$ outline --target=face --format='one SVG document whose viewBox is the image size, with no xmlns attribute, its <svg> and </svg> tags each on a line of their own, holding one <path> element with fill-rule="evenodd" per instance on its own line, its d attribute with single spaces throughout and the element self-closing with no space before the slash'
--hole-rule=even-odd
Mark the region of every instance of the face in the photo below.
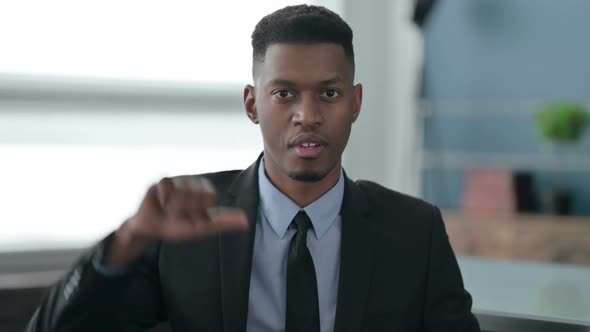
<svg viewBox="0 0 590 332">
<path fill-rule="evenodd" d="M 350 135 L 352 124 L 356 119 L 360 111 L 362 95 L 362 86 L 353 84 L 353 68 L 340 45 L 329 43 L 305 44 L 279 44 L 268 47 L 263 63 L 257 63 L 254 72 L 254 87 L 246 86 L 244 93 L 244 100 L 247 114 L 253 122 L 260 125 L 264 143 L 264 152 L 266 169 L 272 179 L 283 177 L 306 182 L 322 181 L 327 177 L 339 178 L 341 157 Z"/>
</svg>

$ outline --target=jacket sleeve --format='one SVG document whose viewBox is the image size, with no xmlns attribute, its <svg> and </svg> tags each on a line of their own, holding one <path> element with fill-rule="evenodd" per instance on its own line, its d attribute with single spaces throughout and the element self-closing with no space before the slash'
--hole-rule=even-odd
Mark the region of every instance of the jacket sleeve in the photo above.
<svg viewBox="0 0 590 332">
<path fill-rule="evenodd" d="M 108 246 L 114 234 L 111 234 L 79 259 L 73 267 L 63 278 L 50 288 L 25 329 L 25 332 L 113 331 L 144 331 L 165 319 L 160 290 L 157 263 L 158 248 L 154 247 L 136 262 L 123 270 L 116 273 L 107 273 L 98 266 L 105 250 Z"/>
<path fill-rule="evenodd" d="M 433 208 L 432 216 L 431 235 L 428 268 L 427 287 L 426 291 L 425 326 L 426 331 L 458 331 L 471 332 L 480 331 L 478 321 L 471 311 L 472 303 L 471 295 L 465 290 L 460 270 L 454 253 L 450 245 L 440 212 L 437 208 Z"/>
</svg>

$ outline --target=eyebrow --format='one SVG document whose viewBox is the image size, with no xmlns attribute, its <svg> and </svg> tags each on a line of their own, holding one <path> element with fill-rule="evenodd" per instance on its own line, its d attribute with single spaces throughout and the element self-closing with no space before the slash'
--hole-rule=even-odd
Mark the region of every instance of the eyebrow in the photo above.
<svg viewBox="0 0 590 332">
<path fill-rule="evenodd" d="M 268 85 L 271 86 L 278 86 L 276 85 L 285 86 L 293 86 L 297 85 L 293 82 L 288 80 L 282 79 L 274 79 L 270 81 Z"/>
<path fill-rule="evenodd" d="M 343 80 L 340 76 L 336 76 L 336 77 L 330 79 L 324 80 L 320 82 L 323 85 L 329 85 L 338 83 L 343 81 Z"/>
<path fill-rule="evenodd" d="M 284 79 L 274 79 L 269 82 L 269 86 L 276 86 L 278 85 L 283 86 L 287 86 L 291 87 L 296 86 L 295 82 Z M 340 76 L 336 76 L 334 77 L 329 79 L 323 80 L 318 83 L 321 85 L 329 85 L 338 83 L 343 81 L 343 80 Z"/>
</svg>

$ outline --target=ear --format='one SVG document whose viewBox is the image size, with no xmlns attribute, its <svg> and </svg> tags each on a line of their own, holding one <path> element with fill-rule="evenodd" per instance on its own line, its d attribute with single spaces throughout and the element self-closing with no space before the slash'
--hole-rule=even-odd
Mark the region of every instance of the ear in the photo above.
<svg viewBox="0 0 590 332">
<path fill-rule="evenodd" d="M 352 115 L 352 120 L 354 123 L 357 119 L 359 114 L 360 114 L 362 102 L 363 92 L 363 88 L 361 84 L 360 83 L 354 86 L 354 109 Z"/>
<path fill-rule="evenodd" d="M 255 100 L 255 94 L 254 87 L 251 85 L 246 85 L 244 89 L 243 95 L 244 103 L 245 110 L 247 115 L 254 124 L 258 124 L 259 123 Z"/>
</svg>

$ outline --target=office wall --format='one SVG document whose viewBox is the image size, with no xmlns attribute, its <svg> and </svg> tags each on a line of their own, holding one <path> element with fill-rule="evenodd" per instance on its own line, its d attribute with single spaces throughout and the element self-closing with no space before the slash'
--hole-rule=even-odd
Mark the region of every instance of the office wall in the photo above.
<svg viewBox="0 0 590 332">
<path fill-rule="evenodd" d="M 586 42 L 590 24 L 586 14 L 590 11 L 590 2 L 582 0 L 535 0 L 456 0 L 438 2 L 424 32 L 426 45 L 424 93 L 426 114 L 425 131 L 425 163 L 423 186 L 424 197 L 446 208 L 459 208 L 463 182 L 463 171 L 473 167 L 492 166 L 531 171 L 535 179 L 535 190 L 540 193 L 558 184 L 567 188 L 574 194 L 572 213 L 580 215 L 590 215 L 590 141 L 590 135 L 585 135 L 580 145 L 550 152 L 548 146 L 541 141 L 535 128 L 534 115 L 546 104 L 559 100 L 578 102 L 588 104 L 590 81 L 590 43 Z"/>
</svg>

